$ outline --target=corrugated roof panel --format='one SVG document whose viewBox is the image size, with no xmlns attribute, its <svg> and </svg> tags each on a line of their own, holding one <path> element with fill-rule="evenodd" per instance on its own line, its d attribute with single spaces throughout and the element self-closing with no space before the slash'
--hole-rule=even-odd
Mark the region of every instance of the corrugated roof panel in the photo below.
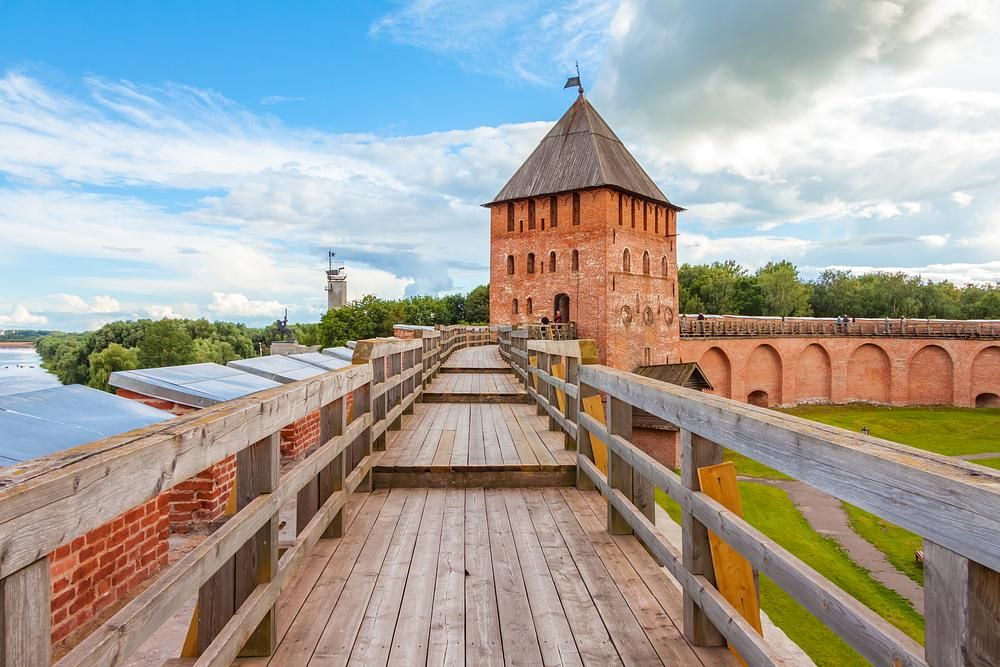
<svg viewBox="0 0 1000 667">
<path fill-rule="evenodd" d="M 334 357 L 347 361 L 352 361 L 353 359 L 354 349 L 347 347 L 332 347 L 328 348 L 324 348 L 320 353 Z"/>
<path fill-rule="evenodd" d="M 43 456 L 170 419 L 173 415 L 138 402 L 118 397 L 112 394 L 80 385 L 68 385 L 0 397 L 0 464 L 7 465 Z"/>
<path fill-rule="evenodd" d="M 202 363 L 179 366 L 113 372 L 109 380 L 111 386 L 135 392 L 144 395 L 194 407 L 206 407 L 278 386 L 277 382 L 237 369 L 213 363 Z"/>
<path fill-rule="evenodd" d="M 264 356 L 228 362 L 229 367 L 244 371 L 281 383 L 288 383 L 323 374 L 326 370 L 294 359 L 288 356 L 274 355 Z"/>
<path fill-rule="evenodd" d="M 319 367 L 325 370 L 336 370 L 347 367 L 352 365 L 351 361 L 318 352 L 304 353 L 289 355 L 289 357 L 308 364 Z"/>
</svg>

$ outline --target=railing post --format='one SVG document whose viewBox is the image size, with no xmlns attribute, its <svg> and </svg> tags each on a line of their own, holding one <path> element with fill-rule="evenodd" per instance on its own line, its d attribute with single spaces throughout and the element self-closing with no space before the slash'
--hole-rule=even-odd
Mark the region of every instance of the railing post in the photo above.
<svg viewBox="0 0 1000 667">
<path fill-rule="evenodd" d="M 1000 665 L 1000 635 L 996 621 L 1000 616 L 1000 574 L 928 540 L 924 540 L 925 604 L 926 635 L 925 640 L 925 654 L 929 667 L 962 667 L 976 665 Z"/>
<path fill-rule="evenodd" d="M 621 491 L 625 497 L 631 500 L 633 496 L 633 478 L 631 466 L 617 454 L 611 443 L 608 441 L 608 463 L 607 478 L 609 486 L 613 489 Z M 609 433 L 620 436 L 629 441 L 632 434 L 632 406 L 623 400 L 609 396 L 607 402 L 607 421 Z M 633 533 L 630 525 L 612 503 L 608 502 L 607 530 L 612 534 L 628 535 Z"/>
<path fill-rule="evenodd" d="M 707 528 L 685 510 L 682 514 L 682 559 L 684 568 L 693 574 L 704 576 L 714 587 L 716 583 Z M 700 491 L 700 484 L 697 471 L 700 467 L 722 463 L 723 447 L 682 428 L 680 432 L 681 448 L 681 476 L 683 485 L 691 491 Z M 683 632 L 687 640 L 694 646 L 721 646 L 726 641 L 689 594 L 685 592 L 683 598 Z"/>
<path fill-rule="evenodd" d="M 371 384 L 364 384 L 353 392 L 352 400 L 356 407 L 354 411 L 354 419 L 362 418 L 366 413 L 370 412 L 371 405 L 370 396 Z M 371 455 L 373 450 L 373 445 L 371 437 L 371 432 L 369 427 L 359 436 L 360 450 L 359 461 Z M 371 470 L 370 470 L 360 482 L 356 490 L 359 492 L 371 492 L 373 488 L 373 479 Z"/>
<path fill-rule="evenodd" d="M 277 511 L 262 528 L 235 555 L 235 600 L 234 611 L 240 607 L 258 585 L 269 583 L 277 573 L 278 559 L 278 539 L 279 519 Z M 237 511 L 241 510 L 260 495 L 272 493 L 276 490 L 279 482 L 280 446 L 280 434 L 274 434 L 238 452 L 236 457 L 237 473 L 236 487 L 237 501 Z M 239 656 L 247 657 L 268 656 L 272 654 L 276 646 L 276 620 L 274 606 L 266 614 L 245 644 Z"/>
<path fill-rule="evenodd" d="M 402 371 L 402 351 L 389 354 L 389 377 L 395 377 L 400 375 Z M 393 409 L 399 405 L 402 401 L 404 387 L 401 382 L 389 392 L 391 396 L 387 404 L 387 411 Z M 392 422 L 387 425 L 388 430 L 401 430 L 401 415 L 398 415 Z"/>
<path fill-rule="evenodd" d="M 311 514 L 315 514 L 333 494 L 343 490 L 347 467 L 347 459 L 354 442 L 344 449 L 326 466 L 319 472 L 317 502 Z M 346 397 L 341 397 L 320 409 L 320 441 L 325 444 L 332 438 L 344 433 L 347 424 Z M 344 507 L 335 515 L 323 534 L 324 539 L 341 537 L 343 533 L 346 502 Z M 359 410 L 356 405 L 354 412 L 360 416 Z M 304 526 L 296 526 L 300 532 Z"/>
<path fill-rule="evenodd" d="M 0 580 L 0 611 L 2 623 L 0 630 L 0 667 L 19 667 L 23 665 L 48 665 L 51 661 L 51 600 L 50 565 L 47 556 L 38 560 Z"/>
<path fill-rule="evenodd" d="M 538 380 L 532 380 L 533 376 L 529 373 L 529 380 L 536 389 L 537 393 L 548 400 L 548 392 L 547 390 L 548 384 Z M 536 361 L 536 368 L 543 370 L 548 371 L 548 365 L 547 361 L 548 355 L 539 351 L 535 351 Z M 536 414 L 544 417 L 547 413 L 544 407 L 536 401 Z M 550 419 L 549 429 L 552 430 L 551 421 Z"/>
<path fill-rule="evenodd" d="M 579 395 L 579 377 L 578 373 L 580 360 L 570 355 L 565 358 L 565 366 L 566 384 L 576 386 Z M 579 438 L 578 411 L 577 400 L 567 394 L 565 401 L 565 416 L 568 422 L 577 426 L 577 433 Z M 565 432 L 564 437 L 564 449 L 573 450 L 577 449 L 577 440 Z"/>
<path fill-rule="evenodd" d="M 594 464 L 594 455 L 592 441 L 593 436 L 585 429 L 581 429 L 578 433 L 577 448 L 577 458 L 585 458 Z M 583 399 L 599 395 L 598 391 L 592 387 L 581 382 L 578 386 L 578 396 L 576 400 L 577 415 L 585 413 Z M 576 487 L 581 490 L 592 490 L 596 488 L 595 484 L 578 464 L 576 472 Z"/>
</svg>

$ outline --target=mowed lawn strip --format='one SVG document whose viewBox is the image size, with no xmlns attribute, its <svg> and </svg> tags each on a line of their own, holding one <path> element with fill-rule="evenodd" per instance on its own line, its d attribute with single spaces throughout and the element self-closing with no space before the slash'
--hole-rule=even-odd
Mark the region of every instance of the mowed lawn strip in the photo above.
<svg viewBox="0 0 1000 667">
<path fill-rule="evenodd" d="M 858 432 L 864 427 L 868 427 L 871 435 L 928 451 L 951 456 L 969 454 L 1000 452 L 1000 408 L 961 408 L 944 406 L 902 407 L 860 405 L 807 405 L 780 409 L 785 413 Z"/>
<path fill-rule="evenodd" d="M 877 581 L 865 570 L 853 562 L 838 543 L 815 532 L 782 489 L 742 481 L 740 485 L 746 520 L 844 590 L 917 641 L 923 642 L 924 627 L 923 619 L 906 600 Z M 776 624 L 819 665 L 867 665 L 861 657 L 772 582 L 761 576 L 761 606 Z M 679 506 L 657 489 L 657 500 L 676 522 L 680 522 Z"/>
</svg>

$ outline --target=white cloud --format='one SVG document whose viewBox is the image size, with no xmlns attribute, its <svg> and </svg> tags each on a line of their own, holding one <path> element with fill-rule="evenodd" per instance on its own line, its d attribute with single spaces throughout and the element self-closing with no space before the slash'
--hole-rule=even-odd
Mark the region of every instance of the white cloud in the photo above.
<svg viewBox="0 0 1000 667">
<path fill-rule="evenodd" d="M 29 326 L 44 325 L 48 323 L 47 317 L 30 313 L 26 307 L 21 304 L 15 304 L 9 313 L 5 314 L 0 314 L 0 325 L 9 326 L 20 326 L 25 327 Z"/>
<path fill-rule="evenodd" d="M 255 317 L 280 315 L 285 306 L 275 300 L 251 300 L 242 293 L 229 293 L 213 292 L 212 301 L 207 307 L 209 311 L 219 315 L 233 315 Z"/>
<path fill-rule="evenodd" d="M 144 312 L 153 320 L 173 319 L 179 319 L 183 317 L 182 315 L 175 312 L 174 311 L 172 306 L 156 305 L 152 305 L 144 308 Z"/>
<path fill-rule="evenodd" d="M 966 192 L 956 191 L 951 194 L 951 200 L 960 207 L 965 207 L 972 203 L 974 199 L 974 197 Z"/>
<path fill-rule="evenodd" d="M 77 295 L 63 293 L 54 295 L 52 304 L 48 309 L 54 311 L 81 314 L 91 313 L 95 314 L 108 313 L 118 313 L 121 309 L 118 300 L 110 296 L 104 295 L 95 296 L 89 303 L 83 298 Z"/>
<path fill-rule="evenodd" d="M 945 246 L 948 242 L 950 238 L 950 234 L 946 234 L 942 235 L 923 235 L 918 237 L 919 240 L 930 246 L 938 248 Z"/>
</svg>

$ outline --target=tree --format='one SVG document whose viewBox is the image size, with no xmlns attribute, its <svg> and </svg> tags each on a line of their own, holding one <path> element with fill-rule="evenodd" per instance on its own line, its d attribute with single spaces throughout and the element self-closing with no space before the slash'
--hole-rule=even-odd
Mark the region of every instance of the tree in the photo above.
<svg viewBox="0 0 1000 667">
<path fill-rule="evenodd" d="M 811 286 L 800 281 L 797 268 L 788 261 L 768 263 L 756 273 L 756 282 L 760 291 L 763 309 L 763 314 L 774 316 L 808 316 L 813 313 L 810 304 Z"/>
<path fill-rule="evenodd" d="M 183 322 L 175 320 L 166 319 L 151 323 L 147 326 L 142 342 L 139 347 L 138 360 L 141 367 L 146 368 L 180 365 L 191 363 L 194 356 L 194 343 Z"/>
<path fill-rule="evenodd" d="M 241 358 L 233 349 L 232 345 L 229 342 L 211 338 L 198 338 L 193 341 L 193 352 L 192 361 L 195 363 L 203 363 L 210 362 L 224 365 L 230 361 Z"/>
<path fill-rule="evenodd" d="M 475 324 L 485 324 L 490 322 L 490 302 L 489 285 L 480 285 L 472 290 L 467 296 L 465 300 L 465 318 L 467 322 Z"/>
<path fill-rule="evenodd" d="M 89 355 L 89 373 L 88 386 L 110 392 L 108 381 L 112 372 L 126 370 L 132 370 L 139 367 L 138 355 L 136 349 L 124 347 L 117 343 L 112 343 L 102 350 Z"/>
</svg>

